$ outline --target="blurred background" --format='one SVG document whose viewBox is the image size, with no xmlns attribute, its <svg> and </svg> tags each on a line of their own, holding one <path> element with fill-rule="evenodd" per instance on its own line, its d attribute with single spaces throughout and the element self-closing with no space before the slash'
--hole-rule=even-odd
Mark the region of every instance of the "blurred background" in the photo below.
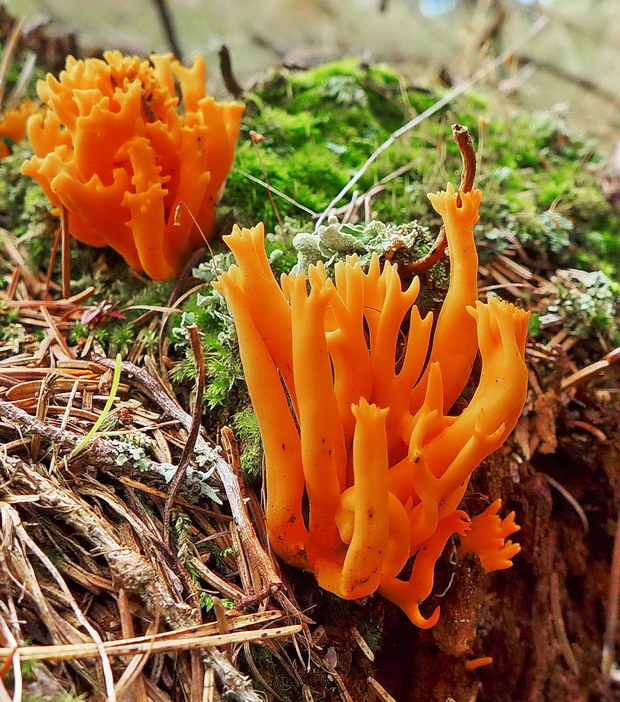
<svg viewBox="0 0 620 702">
<path fill-rule="evenodd" d="M 494 96 L 530 110 L 564 109 L 571 122 L 611 146 L 620 123 L 617 67 L 620 57 L 619 0 L 548 0 L 541 2 L 517 0 L 201 0 L 108 0 L 104 3 L 79 0 L 10 0 L 6 5 L 11 14 L 27 18 L 27 25 L 45 26 L 46 33 L 76 33 L 81 47 L 88 52 L 112 47 L 141 54 L 168 51 L 173 45 L 185 58 L 199 52 L 207 55 L 213 91 L 223 91 L 218 69 L 218 52 L 223 43 L 229 47 L 238 80 L 246 87 L 273 65 L 305 66 L 344 56 L 356 56 L 369 61 L 386 61 L 398 67 L 405 79 L 422 85 L 442 81 L 447 85 L 456 84 L 472 75 L 481 65 L 522 39 L 541 17 L 547 22 L 535 36 L 518 47 L 512 60 L 479 84 L 477 92 L 493 91 Z"/>
</svg>

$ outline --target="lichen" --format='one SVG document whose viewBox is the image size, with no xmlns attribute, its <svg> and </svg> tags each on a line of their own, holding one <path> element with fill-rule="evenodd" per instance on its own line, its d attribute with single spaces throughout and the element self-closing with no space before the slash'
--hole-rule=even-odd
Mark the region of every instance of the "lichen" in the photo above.
<svg viewBox="0 0 620 702">
<path fill-rule="evenodd" d="M 609 344 L 618 344 L 620 340 L 617 319 L 617 313 L 620 302 L 620 287 L 601 271 L 590 272 L 574 269 L 558 270 L 551 280 L 557 288 L 557 296 L 547 307 L 547 314 L 558 316 L 562 322 L 562 327 L 575 336 L 585 339 L 600 338 Z"/>
</svg>

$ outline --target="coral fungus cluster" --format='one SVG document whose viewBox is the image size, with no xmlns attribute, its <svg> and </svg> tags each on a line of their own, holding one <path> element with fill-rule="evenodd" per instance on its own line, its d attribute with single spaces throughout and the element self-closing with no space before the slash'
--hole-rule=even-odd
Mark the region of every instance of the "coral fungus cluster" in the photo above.
<svg viewBox="0 0 620 702">
<path fill-rule="evenodd" d="M 26 135 L 26 125 L 29 118 L 40 110 L 39 106 L 35 101 L 25 98 L 17 108 L 6 110 L 0 120 L 0 159 L 4 158 L 10 154 L 10 149 L 6 141 L 6 137 L 13 142 L 18 142 L 24 139 Z"/>
<path fill-rule="evenodd" d="M 232 165 L 243 106 L 237 103 L 218 102 L 206 94 L 205 60 L 198 56 L 190 69 L 167 55 L 152 55 L 149 61 L 110 50 L 100 59 L 77 60 L 70 56 L 58 79 L 50 74 L 37 85 L 39 98 L 48 106 L 44 113 L 29 120 L 28 136 L 36 155 L 24 164 L 22 172 L 37 179 L 51 202 L 67 210 L 70 233 L 80 241 L 96 246 L 110 245 L 122 255 L 130 265 L 156 279 L 166 279 L 178 274 L 188 255 L 201 241 L 192 215 L 207 236 L 213 231 L 215 204 Z M 181 96 L 176 95 L 175 84 L 180 86 Z"/>
<path fill-rule="evenodd" d="M 378 592 L 401 607 L 415 624 L 426 629 L 438 622 L 439 608 L 425 618 L 419 606 L 432 592 L 435 564 L 453 534 L 463 537 L 461 552 L 476 551 L 487 571 L 508 567 L 520 547 L 505 538 L 518 529 L 512 515 L 503 520 L 497 515 L 498 501 L 473 521 L 458 508 L 475 467 L 502 444 L 516 423 L 525 400 L 527 377 L 524 355 L 528 314 L 501 300 L 477 301 L 477 257 L 473 233 L 481 197 L 479 190 L 456 192 L 449 185 L 447 191 L 428 196 L 446 226 L 451 264 L 450 286 L 435 326 L 431 312 L 423 319 L 414 303 L 420 289 L 416 278 L 404 290 L 396 266 L 373 257 L 366 271 L 354 255 L 335 265 L 335 282 L 328 278 L 322 263 L 310 267 L 307 275 L 283 275 L 280 287 L 272 274 L 264 249 L 263 225 L 250 230 L 236 228 L 225 240 L 238 261 L 213 284 L 225 296 L 235 320 L 245 375 L 263 439 L 266 471 L 266 517 L 272 547 L 284 561 L 312 571 L 323 588 L 349 600 Z M 481 377 L 468 405 L 458 416 L 447 413 L 467 384 L 477 352 L 481 357 Z M 410 571 L 404 568 L 413 556 Z"/>
</svg>

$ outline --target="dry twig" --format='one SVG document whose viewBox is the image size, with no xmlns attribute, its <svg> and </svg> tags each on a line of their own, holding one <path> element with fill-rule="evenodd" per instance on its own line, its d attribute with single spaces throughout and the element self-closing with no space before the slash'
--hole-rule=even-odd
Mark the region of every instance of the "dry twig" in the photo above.
<svg viewBox="0 0 620 702">
<path fill-rule="evenodd" d="M 178 466 L 170 484 L 164 507 L 164 539 L 166 543 L 170 544 L 170 515 L 173 504 L 194 452 L 201 427 L 203 400 L 205 381 L 205 370 L 204 353 L 197 326 L 192 324 L 188 329 L 190 343 L 196 366 L 196 378 L 195 399 L 192 419 L 187 439 Z"/>
<path fill-rule="evenodd" d="M 474 184 L 476 172 L 476 152 L 468 128 L 457 123 L 451 126 L 453 136 L 461 154 L 463 165 L 457 202 L 460 207 L 460 192 L 470 192 Z M 409 263 L 403 268 L 407 273 L 415 275 L 427 270 L 437 263 L 442 257 L 447 247 L 446 227 L 442 224 L 438 237 L 429 252 L 419 260 Z"/>
</svg>

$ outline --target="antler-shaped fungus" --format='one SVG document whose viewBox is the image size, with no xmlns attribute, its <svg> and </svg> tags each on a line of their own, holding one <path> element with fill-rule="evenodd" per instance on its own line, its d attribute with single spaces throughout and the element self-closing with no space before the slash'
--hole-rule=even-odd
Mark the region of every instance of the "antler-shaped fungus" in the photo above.
<svg viewBox="0 0 620 702">
<path fill-rule="evenodd" d="M 287 562 L 314 571 L 320 586 L 348 600 L 379 592 L 402 608 L 414 624 L 427 629 L 438 621 L 439 607 L 426 619 L 418 607 L 432 592 L 435 564 L 453 533 L 463 537 L 462 552 L 476 551 L 488 571 L 509 566 L 519 547 L 504 539 L 517 528 L 512 514 L 503 521 L 497 516 L 499 501 L 473 520 L 458 508 L 474 468 L 503 442 L 516 423 L 526 398 L 527 375 L 524 357 L 528 313 L 495 298 L 477 302 L 477 260 L 473 232 L 481 196 L 477 190 L 455 192 L 450 185 L 445 191 L 429 197 L 445 224 L 451 260 L 451 281 L 431 342 L 432 314 L 422 319 L 414 303 L 420 287 L 417 278 L 403 291 L 396 265 L 373 256 L 366 272 L 354 256 L 335 265 L 335 282 L 330 281 L 322 264 L 310 267 L 307 275 L 284 275 L 278 287 L 265 255 L 263 224 L 249 230 L 236 228 L 225 239 L 239 262 L 213 284 L 226 298 L 235 320 L 248 388 L 257 415 L 265 451 L 268 531 L 275 551 Z M 445 414 L 466 385 L 478 349 L 483 362 L 479 384 L 468 406 L 458 417 Z M 414 558 L 409 578 L 397 578 L 408 560 Z M 407 327 L 405 349 L 398 339 Z"/>
<path fill-rule="evenodd" d="M 184 67 L 170 55 L 152 55 L 149 61 L 115 51 L 104 52 L 104 60 L 67 58 L 66 68 L 57 79 L 50 74 L 36 86 L 40 98 L 48 107 L 44 114 L 33 117 L 28 124 L 28 136 L 36 155 L 23 164 L 22 172 L 35 178 L 53 204 L 64 207 L 68 214 L 70 233 L 80 241 L 95 246 L 109 245 L 118 251 L 130 265 L 157 280 L 176 276 L 189 255 L 201 242 L 192 214 L 206 235 L 212 235 L 216 202 L 232 165 L 243 106 L 237 103 L 221 103 L 206 95 L 205 59 L 197 57 L 192 68 Z M 175 91 L 175 81 L 179 83 L 184 109 L 179 109 L 180 98 Z"/>
</svg>

